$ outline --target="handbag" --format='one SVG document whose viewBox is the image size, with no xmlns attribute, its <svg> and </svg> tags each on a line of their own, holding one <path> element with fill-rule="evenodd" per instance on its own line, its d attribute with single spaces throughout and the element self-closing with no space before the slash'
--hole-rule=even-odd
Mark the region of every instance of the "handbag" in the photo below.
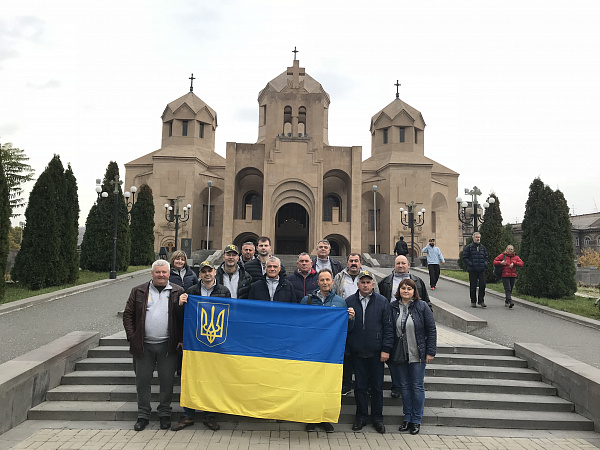
<svg viewBox="0 0 600 450">
<path fill-rule="evenodd" d="M 497 265 L 499 266 L 494 266 L 494 275 L 499 279 L 502 277 L 503 265 Z M 504 257 L 503 261 L 507 260 L 506 259 L 506 255 L 504 255 Z"/>
<path fill-rule="evenodd" d="M 395 342 L 390 355 L 388 362 L 395 364 L 400 364 L 408 362 L 408 357 L 404 349 L 404 341 L 403 337 L 399 337 Z"/>
</svg>

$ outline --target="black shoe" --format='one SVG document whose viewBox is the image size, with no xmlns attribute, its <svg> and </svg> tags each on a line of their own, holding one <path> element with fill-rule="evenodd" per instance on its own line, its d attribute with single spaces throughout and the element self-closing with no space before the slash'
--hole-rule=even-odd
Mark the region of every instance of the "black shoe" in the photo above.
<svg viewBox="0 0 600 450">
<path fill-rule="evenodd" d="M 366 423 L 366 422 L 360 419 L 357 419 L 352 426 L 352 430 L 355 431 L 360 431 Z"/>
<path fill-rule="evenodd" d="M 512 300 L 508 306 L 510 310 L 511 309 L 514 307 L 514 303 L 513 304 Z"/>
<path fill-rule="evenodd" d="M 328 433 L 332 433 L 334 432 L 334 428 L 332 424 L 327 422 L 322 422 L 321 425 L 327 434 Z"/>
<path fill-rule="evenodd" d="M 505 307 L 509 307 L 510 301 L 505 301 Z"/>
<path fill-rule="evenodd" d="M 144 430 L 147 425 L 149 424 L 149 420 L 147 419 L 142 418 L 138 418 L 137 422 L 134 425 L 134 430 L 136 431 L 140 431 Z"/>
<path fill-rule="evenodd" d="M 342 389 L 341 394 L 345 396 L 346 395 L 350 394 L 352 391 L 352 387 L 348 386 L 343 386 Z"/>
<path fill-rule="evenodd" d="M 399 398 L 401 397 L 401 393 L 400 391 L 392 390 L 391 393 L 391 398 Z"/>
<path fill-rule="evenodd" d="M 213 431 L 217 431 L 220 429 L 220 425 L 216 422 L 216 419 L 214 415 L 210 414 L 206 414 L 203 418 L 203 424 L 211 430 Z"/>
<path fill-rule="evenodd" d="M 162 416 L 158 419 L 160 419 L 160 429 L 164 429 L 162 430 L 168 429 L 172 426 L 171 425 L 170 417 L 164 416 Z"/>
<path fill-rule="evenodd" d="M 408 422 L 404 421 L 403 422 L 400 426 L 399 429 L 400 432 L 404 432 L 409 431 L 412 424 Z"/>
<path fill-rule="evenodd" d="M 480 302 L 478 303 L 480 307 L 485 308 L 488 306 L 484 303 L 486 302 Z"/>
<path fill-rule="evenodd" d="M 474 308 L 476 308 L 476 306 L 477 308 L 476 303 L 471 303 L 471 307 Z"/>
<path fill-rule="evenodd" d="M 420 424 L 416 424 L 412 423 L 410 429 L 410 433 L 411 435 L 415 435 L 419 433 L 420 429 Z"/>
<path fill-rule="evenodd" d="M 305 430 L 308 432 L 312 432 L 316 431 L 316 424 L 312 423 L 307 423 L 305 427 Z"/>
<path fill-rule="evenodd" d="M 384 424 L 381 422 L 374 422 L 373 425 L 376 431 L 381 434 L 385 434 L 386 430 Z"/>
</svg>

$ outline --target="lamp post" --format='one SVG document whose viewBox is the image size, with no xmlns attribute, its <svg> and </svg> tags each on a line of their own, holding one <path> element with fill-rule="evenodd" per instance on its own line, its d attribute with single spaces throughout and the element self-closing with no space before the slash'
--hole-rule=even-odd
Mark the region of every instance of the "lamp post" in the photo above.
<svg viewBox="0 0 600 450">
<path fill-rule="evenodd" d="M 113 209 L 113 244 L 112 257 L 111 270 L 109 276 L 110 279 L 117 279 L 116 264 L 117 242 L 118 218 L 118 198 L 120 182 L 118 174 L 116 174 L 114 179 L 108 183 L 114 186 L 113 192 L 114 196 Z M 109 196 L 108 192 L 102 191 L 101 180 L 97 178 L 96 183 L 97 183 L 96 190 L 98 197 L 107 198 Z"/>
<path fill-rule="evenodd" d="M 210 206 L 211 196 L 212 180 L 208 180 L 207 184 L 208 188 L 208 198 L 207 219 L 207 229 L 206 246 L 206 250 L 209 250 L 209 245 L 210 225 Z"/>
<path fill-rule="evenodd" d="M 473 225 L 473 232 L 478 232 L 478 225 L 483 223 L 483 218 L 481 214 L 480 215 L 478 209 L 477 196 L 482 194 L 481 190 L 475 185 L 470 191 L 467 187 L 464 191 L 466 195 L 470 195 L 472 199 L 472 205 L 473 209 L 472 218 L 467 217 L 467 212 L 468 202 L 463 200 L 459 195 L 456 199 L 458 206 L 458 218 L 460 222 L 466 225 Z M 495 197 L 488 197 L 486 201 L 481 205 L 486 209 L 495 202 Z"/>
<path fill-rule="evenodd" d="M 373 185 L 372 190 L 373 190 L 374 204 L 373 216 L 374 228 L 374 254 L 377 254 L 377 219 L 376 215 L 377 211 L 376 204 L 376 199 L 377 185 Z"/>
<path fill-rule="evenodd" d="M 417 215 L 418 219 L 415 219 L 415 215 L 414 213 L 416 205 L 415 201 L 411 201 L 411 203 L 407 205 L 408 210 L 404 210 L 404 208 L 400 208 L 401 218 L 401 223 L 406 227 L 410 228 L 411 232 L 411 261 L 410 263 L 411 267 L 414 267 L 414 231 L 415 227 L 419 228 L 419 231 L 424 224 L 424 218 L 426 210 L 427 209 L 423 208 L 419 211 Z"/>
<path fill-rule="evenodd" d="M 135 202 L 135 194 L 137 190 L 136 186 L 131 186 L 130 191 L 127 191 L 124 193 L 125 201 L 129 216 L 131 215 L 131 211 L 132 207 Z M 129 200 L 130 196 L 131 198 L 131 203 Z"/>
<path fill-rule="evenodd" d="M 20 240 L 19 245 L 23 244 L 22 243 L 23 237 L 23 233 L 25 225 L 25 222 L 21 221 L 20 220 L 19 225 L 21 229 Z"/>
<path fill-rule="evenodd" d="M 179 204 L 181 201 L 180 197 L 178 197 L 174 202 L 176 206 L 175 212 L 173 212 L 173 207 L 165 203 L 165 220 L 169 223 L 175 223 L 175 241 L 174 250 L 176 251 L 178 247 L 177 245 L 179 222 L 184 223 L 188 221 L 190 216 L 189 212 L 191 209 L 191 203 L 183 207 L 183 214 L 179 214 Z M 169 213 L 171 213 L 171 217 L 169 217 Z"/>
</svg>

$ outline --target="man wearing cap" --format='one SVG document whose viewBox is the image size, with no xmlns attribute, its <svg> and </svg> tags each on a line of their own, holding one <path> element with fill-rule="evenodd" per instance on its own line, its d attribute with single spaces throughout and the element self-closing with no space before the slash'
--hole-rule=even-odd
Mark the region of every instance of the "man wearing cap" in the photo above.
<svg viewBox="0 0 600 450">
<path fill-rule="evenodd" d="M 312 292 L 318 288 L 318 277 L 317 273 L 312 265 L 312 262 L 309 254 L 305 252 L 298 254 L 297 266 L 297 270 L 285 278 L 293 285 L 296 295 L 297 301 L 300 302 L 307 294 Z"/>
<path fill-rule="evenodd" d="M 223 262 L 216 271 L 216 280 L 218 284 L 223 285 L 229 289 L 232 298 L 247 299 L 250 286 L 252 282 L 252 277 L 246 271 L 242 263 L 241 264 L 237 246 L 231 244 L 226 246 L 223 252 Z"/>
<path fill-rule="evenodd" d="M 215 282 L 216 268 L 207 261 L 203 261 L 200 265 L 200 278 L 201 282 L 191 287 L 187 290 L 187 294 L 209 297 L 225 297 L 229 298 L 231 296 L 229 290 L 224 286 Z M 196 410 L 191 408 L 183 407 L 184 412 L 179 422 L 171 427 L 171 431 L 178 431 L 194 424 Z M 203 417 L 203 424 L 213 431 L 219 430 L 220 426 L 216 421 L 214 414 L 206 411 Z M 187 302 L 187 297 L 179 299 L 179 305 L 184 306 Z M 181 311 L 181 321 L 183 322 L 184 313 Z"/>
<path fill-rule="evenodd" d="M 368 270 L 362 270 L 358 276 L 358 291 L 346 299 L 347 306 L 355 311 L 355 323 L 348 335 L 347 342 L 351 355 L 355 374 L 356 419 L 352 427 L 353 432 L 361 430 L 366 423 L 369 416 L 369 399 L 371 404 L 371 415 L 375 430 L 381 434 L 385 433 L 385 427 L 383 423 L 383 390 L 384 364 L 389 358 L 389 354 L 394 344 L 394 332 L 391 320 L 389 303 L 387 299 L 374 291 L 375 284 L 373 275 Z"/>
<path fill-rule="evenodd" d="M 258 255 L 255 259 L 245 263 L 245 269 L 252 277 L 253 282 L 263 278 L 266 272 L 266 267 L 267 259 L 271 256 L 272 247 L 270 237 L 263 236 L 259 238 L 257 247 Z M 280 272 L 278 276 L 285 279 L 286 273 L 285 267 L 280 263 Z"/>
<path fill-rule="evenodd" d="M 266 272 L 264 276 L 256 281 L 251 285 L 248 299 L 297 303 L 296 294 L 292 285 L 287 279 L 280 277 L 281 264 L 279 258 L 272 256 L 268 256 L 266 263 Z"/>
<path fill-rule="evenodd" d="M 441 251 L 435 244 L 435 239 L 431 238 L 429 240 L 429 245 L 425 247 L 421 252 L 426 253 L 427 257 L 427 261 L 430 280 L 430 284 L 431 290 L 435 290 L 440 274 L 440 262 L 445 264 L 445 261 Z"/>
<path fill-rule="evenodd" d="M 331 248 L 329 241 L 325 239 L 323 239 L 318 242 L 317 247 L 317 257 L 313 259 L 312 264 L 313 269 L 318 273 L 321 270 L 325 268 L 330 269 L 334 277 L 343 270 L 342 264 L 338 261 L 329 257 Z"/>
</svg>

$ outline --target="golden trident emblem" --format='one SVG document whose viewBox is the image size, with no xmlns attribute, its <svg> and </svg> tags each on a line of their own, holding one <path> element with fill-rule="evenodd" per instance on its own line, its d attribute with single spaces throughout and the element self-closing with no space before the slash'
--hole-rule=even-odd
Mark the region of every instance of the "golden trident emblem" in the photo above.
<svg viewBox="0 0 600 450">
<path fill-rule="evenodd" d="M 210 324 L 208 320 L 207 312 L 203 307 L 201 313 L 200 335 L 205 336 L 209 344 L 212 344 L 216 338 L 221 338 L 223 335 L 223 328 L 224 324 L 225 310 L 221 310 L 217 317 L 216 325 L 214 321 L 215 310 L 215 306 L 212 306 L 211 311 L 211 315 Z"/>
</svg>

